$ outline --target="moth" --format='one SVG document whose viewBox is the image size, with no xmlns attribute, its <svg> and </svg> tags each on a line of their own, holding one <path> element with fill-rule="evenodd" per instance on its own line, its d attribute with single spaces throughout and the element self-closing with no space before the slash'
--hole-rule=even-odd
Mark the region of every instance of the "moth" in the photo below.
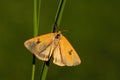
<svg viewBox="0 0 120 80">
<path fill-rule="evenodd" d="M 53 63 L 59 66 L 75 66 L 81 63 L 81 61 L 76 51 L 75 50 L 66 38 L 62 35 L 60 31 L 58 32 L 45 34 L 34 38 L 28 40 L 24 42 L 25 47 L 31 52 L 39 59 L 44 61 L 48 61 L 52 56 L 53 58 Z"/>
</svg>

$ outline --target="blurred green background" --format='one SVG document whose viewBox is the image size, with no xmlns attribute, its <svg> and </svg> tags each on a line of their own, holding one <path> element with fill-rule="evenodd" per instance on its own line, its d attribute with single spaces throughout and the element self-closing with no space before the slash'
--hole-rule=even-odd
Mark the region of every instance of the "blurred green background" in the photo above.
<svg viewBox="0 0 120 80">
<path fill-rule="evenodd" d="M 51 64 L 48 72 L 47 79 L 48 80 L 120 80 L 120 0 L 67 0 L 63 15 L 63 17 L 61 23 L 61 30 L 69 30 L 63 33 L 71 43 L 74 47 L 80 56 L 82 61 L 81 65 L 74 67 L 61 67 L 57 66 L 52 63 Z M 25 48 L 23 44 L 25 40 L 26 40 L 33 37 L 33 0 L 1 0 L 0 3 L 0 80 L 31 80 L 32 58 L 32 54 Z M 39 35 L 51 32 L 58 4 L 58 0 L 42 0 L 41 13 L 40 22 Z M 41 67 L 42 65 L 42 61 L 37 61 L 36 73 L 35 80 L 39 80 Z"/>
</svg>

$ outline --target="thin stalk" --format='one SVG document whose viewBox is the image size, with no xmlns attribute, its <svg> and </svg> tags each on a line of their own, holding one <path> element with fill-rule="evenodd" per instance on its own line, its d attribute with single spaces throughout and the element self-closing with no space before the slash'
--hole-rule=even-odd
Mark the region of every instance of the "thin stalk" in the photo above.
<svg viewBox="0 0 120 80">
<path fill-rule="evenodd" d="M 60 22 L 62 18 L 63 11 L 66 3 L 66 0 L 60 0 L 60 4 L 58 6 L 57 12 L 55 17 L 55 21 L 52 32 L 54 32 L 59 31 L 60 27 Z"/>
<path fill-rule="evenodd" d="M 35 38 L 38 34 L 38 22 L 39 24 L 37 17 L 38 17 L 37 14 L 37 0 L 34 0 L 34 34 L 33 34 Z M 36 59 L 34 55 L 33 56 L 32 69 L 32 75 L 31 80 L 34 80 L 35 78 L 34 79 L 35 75 L 35 65 Z"/>
<path fill-rule="evenodd" d="M 37 0 L 34 0 L 34 36 L 35 38 L 38 34 L 38 22 L 37 9 Z"/>
<path fill-rule="evenodd" d="M 49 61 L 46 62 L 46 60 L 43 64 L 43 65 L 41 73 L 40 80 L 45 80 L 46 78 L 46 77 L 50 63 L 50 59 Z"/>
<path fill-rule="evenodd" d="M 59 28 L 58 27 L 60 26 L 60 22 L 62 17 L 63 11 L 65 6 L 66 0 L 60 0 L 57 11 L 55 19 L 55 21 L 52 32 L 54 33 L 54 32 L 58 31 Z M 45 80 L 46 78 L 46 77 L 50 63 L 51 58 L 49 61 L 43 63 L 43 66 L 40 78 L 40 80 Z"/>
<path fill-rule="evenodd" d="M 40 27 L 39 22 L 40 24 L 40 16 L 41 4 L 41 0 L 39 0 L 38 3 L 38 20 L 37 18 L 38 22 L 37 20 L 38 24 L 38 29 Z"/>
</svg>

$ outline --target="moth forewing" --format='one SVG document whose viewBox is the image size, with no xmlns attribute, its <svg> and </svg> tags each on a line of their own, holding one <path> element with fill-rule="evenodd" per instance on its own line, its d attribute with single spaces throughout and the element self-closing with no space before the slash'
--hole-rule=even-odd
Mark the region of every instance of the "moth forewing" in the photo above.
<svg viewBox="0 0 120 80">
<path fill-rule="evenodd" d="M 52 48 L 53 50 L 52 44 L 54 36 L 54 33 L 50 33 L 48 34 L 43 35 L 27 40 L 27 42 L 26 40 L 24 44 L 27 49 L 34 54 L 37 58 L 45 61 L 49 60 L 50 57 L 52 53 L 51 52 Z"/>
<path fill-rule="evenodd" d="M 47 38 L 52 38 L 53 37 L 53 33 L 49 33 L 49 34 L 42 35 L 28 40 L 24 42 L 25 47 L 30 51 L 31 51 L 33 54 L 35 50 L 34 50 L 39 43 L 44 42 L 44 40 L 49 39 Z"/>
<path fill-rule="evenodd" d="M 73 66 L 77 65 L 81 63 L 81 61 L 77 53 L 70 43 L 69 42 L 63 35 L 60 40 L 60 47 L 63 61 L 64 64 L 68 66 Z"/>
</svg>

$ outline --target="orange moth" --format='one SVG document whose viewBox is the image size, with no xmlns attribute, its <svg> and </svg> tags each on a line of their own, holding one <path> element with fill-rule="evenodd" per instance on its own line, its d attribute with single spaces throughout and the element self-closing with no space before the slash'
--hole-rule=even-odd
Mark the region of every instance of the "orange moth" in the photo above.
<svg viewBox="0 0 120 80">
<path fill-rule="evenodd" d="M 51 33 L 50 33 L 43 35 L 30 39 L 26 41 L 25 42 L 24 44 L 27 49 L 31 52 L 39 59 L 44 61 L 48 61 L 52 55 L 53 59 L 53 63 L 59 66 L 75 66 L 81 63 L 81 61 L 76 51 L 75 50 L 66 38 L 62 35 L 60 31 L 59 32 Z"/>
</svg>

